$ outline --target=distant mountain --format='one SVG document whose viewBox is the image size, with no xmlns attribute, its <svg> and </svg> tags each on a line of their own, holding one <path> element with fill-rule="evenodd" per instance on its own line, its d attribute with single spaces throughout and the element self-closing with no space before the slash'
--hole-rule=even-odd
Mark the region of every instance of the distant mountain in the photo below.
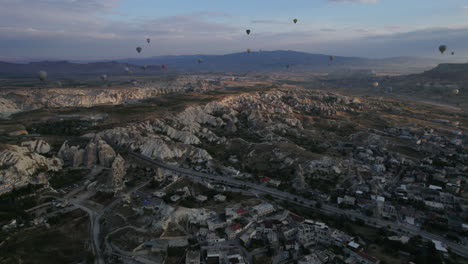
<svg viewBox="0 0 468 264">
<path fill-rule="evenodd" d="M 430 70 L 424 72 L 420 74 L 414 75 L 411 77 L 416 77 L 434 80 L 444 81 L 461 82 L 468 82 L 468 64 L 464 63 L 457 63 L 459 64 L 451 63 L 446 63 L 444 64 L 440 64 L 436 67 Z"/>
<path fill-rule="evenodd" d="M 335 56 L 334 61 L 330 63 L 329 55 L 319 54 L 314 54 L 292 51 L 260 51 L 262 52 L 242 53 L 236 53 L 224 55 L 194 55 L 166 56 L 138 59 L 126 59 L 118 61 L 140 65 L 151 64 L 165 64 L 170 67 L 185 71 L 243 72 L 254 71 L 284 71 L 289 64 L 289 71 L 310 71 L 323 73 L 327 73 L 337 68 L 348 68 L 371 69 L 378 72 L 397 73 L 415 73 L 430 69 L 443 61 L 429 58 L 411 57 L 399 57 L 380 59 L 371 59 L 355 57 L 349 57 Z M 203 63 L 199 64 L 197 59 L 202 59 Z"/>
<path fill-rule="evenodd" d="M 140 65 L 133 65 L 128 63 L 118 62 L 104 62 L 88 63 L 84 64 L 80 63 L 73 63 L 66 61 L 44 61 L 40 62 L 32 62 L 25 64 L 21 64 L 5 62 L 0 62 L 0 76 L 10 76 L 14 77 L 29 76 L 36 76 L 37 72 L 43 70 L 48 72 L 50 76 L 61 76 L 65 77 L 82 76 L 94 76 L 103 74 L 116 75 L 121 75 L 125 74 L 125 68 L 127 67 L 135 73 L 142 73 L 144 72 Z M 160 66 L 154 66 L 148 70 L 161 71 Z"/>
<path fill-rule="evenodd" d="M 161 72 L 160 65 L 165 64 L 171 71 L 186 72 L 237 72 L 241 73 L 252 72 L 275 72 L 282 71 L 327 73 L 341 68 L 364 69 L 371 69 L 377 72 L 405 74 L 421 72 L 432 68 L 442 62 L 434 59 L 411 57 L 401 57 L 381 59 L 371 59 L 355 57 L 347 57 L 335 56 L 334 61 L 330 63 L 329 55 L 307 53 L 292 51 L 263 51 L 248 53 L 236 53 L 224 55 L 193 55 L 165 56 L 137 59 L 125 59 L 116 61 L 110 61 L 87 63 L 73 63 L 65 61 L 53 61 L 33 62 L 26 64 L 19 64 L 0 62 L 0 75 L 31 75 L 40 70 L 45 70 L 54 75 L 75 75 L 122 74 L 125 67 L 130 67 L 136 74 L 144 72 L 137 66 L 150 65 L 149 73 Z M 203 63 L 197 63 L 200 58 Z"/>
</svg>

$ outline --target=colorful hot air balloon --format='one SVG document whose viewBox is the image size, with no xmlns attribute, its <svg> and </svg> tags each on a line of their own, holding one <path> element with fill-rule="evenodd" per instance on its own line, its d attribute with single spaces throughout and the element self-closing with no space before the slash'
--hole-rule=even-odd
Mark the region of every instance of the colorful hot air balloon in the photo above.
<svg viewBox="0 0 468 264">
<path fill-rule="evenodd" d="M 136 50 L 138 53 L 141 53 L 142 49 L 141 47 L 137 47 Z"/>
<path fill-rule="evenodd" d="M 150 40 L 152 39 L 148 38 L 146 39 L 147 43 L 150 43 L 152 41 Z"/>
<path fill-rule="evenodd" d="M 376 81 L 372 83 L 372 86 L 375 88 L 377 88 L 379 85 L 380 84 Z"/>
<path fill-rule="evenodd" d="M 452 92 L 452 94 L 457 95 L 459 94 L 459 89 L 453 89 Z"/>
<path fill-rule="evenodd" d="M 251 49 L 247 49 L 247 53 L 250 54 L 251 53 Z"/>
<path fill-rule="evenodd" d="M 200 58 L 198 60 L 199 65 L 200 64 L 204 61 Z"/>
<path fill-rule="evenodd" d="M 47 72 L 45 71 L 40 71 L 39 70 L 38 75 L 39 80 L 44 81 L 47 79 Z"/>
<path fill-rule="evenodd" d="M 447 46 L 445 45 L 440 45 L 439 48 L 440 53 L 442 54 L 447 50 Z"/>
<path fill-rule="evenodd" d="M 331 62 L 333 62 L 335 57 L 333 56 L 329 56 L 330 63 Z"/>
<path fill-rule="evenodd" d="M 453 51 L 452 50 L 451 55 L 454 55 L 456 53 Z"/>
<path fill-rule="evenodd" d="M 295 25 L 298 21 L 298 19 L 295 19 L 293 21 Z"/>
<path fill-rule="evenodd" d="M 251 31 L 252 30 L 248 29 L 246 31 L 247 35 L 250 35 Z"/>
</svg>

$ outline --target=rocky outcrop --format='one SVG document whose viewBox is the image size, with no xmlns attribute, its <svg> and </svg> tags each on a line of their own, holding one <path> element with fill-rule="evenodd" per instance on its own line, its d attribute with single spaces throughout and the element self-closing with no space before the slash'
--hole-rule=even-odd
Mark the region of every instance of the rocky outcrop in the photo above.
<svg viewBox="0 0 468 264">
<path fill-rule="evenodd" d="M 6 118 L 15 113 L 43 108 L 47 107 L 51 108 L 56 107 L 90 107 L 98 105 L 114 105 L 126 103 L 132 103 L 140 100 L 159 96 L 170 93 L 179 93 L 212 89 L 216 81 L 199 81 L 196 77 L 182 77 L 170 82 L 157 82 L 141 83 L 138 87 L 126 88 L 115 88 L 109 87 L 105 89 L 73 88 L 61 88 L 39 89 L 34 90 L 26 89 L 19 89 L 12 92 L 10 91 L 0 92 L 0 118 Z"/>
<path fill-rule="evenodd" d="M 117 155 L 117 156 L 112 163 L 111 167 L 110 180 L 109 187 L 113 189 L 115 191 L 121 190 L 123 187 L 123 179 L 126 173 L 125 161 L 124 160 L 120 155 Z"/>
<path fill-rule="evenodd" d="M 67 140 L 63 143 L 57 155 L 64 161 L 66 165 L 74 167 L 78 167 L 83 166 L 90 168 L 94 167 L 95 165 L 99 165 L 105 167 L 110 168 L 113 162 L 116 157 L 116 153 L 113 148 L 98 136 L 93 137 L 83 150 L 76 146 L 69 147 Z"/>
<path fill-rule="evenodd" d="M 0 193 L 8 191 L 15 187 L 23 186 L 30 183 L 35 184 L 40 183 L 44 183 L 42 172 L 51 171 L 57 171 L 61 169 L 63 165 L 62 159 L 56 158 L 47 158 L 35 152 L 32 152 L 28 147 L 24 147 L 13 145 L 6 145 L 5 149 L 0 154 Z"/>
<path fill-rule="evenodd" d="M 21 145 L 21 146 L 26 147 L 30 150 L 28 151 L 35 152 L 41 154 L 43 154 L 48 153 L 51 149 L 50 145 L 48 143 L 43 140 L 35 140 L 31 141 L 22 142 Z"/>
</svg>

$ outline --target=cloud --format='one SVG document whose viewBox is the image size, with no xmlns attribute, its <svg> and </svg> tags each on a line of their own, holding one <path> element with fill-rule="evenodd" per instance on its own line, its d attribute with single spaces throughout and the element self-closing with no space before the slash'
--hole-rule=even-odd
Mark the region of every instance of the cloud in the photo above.
<svg viewBox="0 0 468 264">
<path fill-rule="evenodd" d="M 378 0 L 329 0 L 330 2 L 345 3 L 369 3 L 374 4 L 378 2 Z"/>
<path fill-rule="evenodd" d="M 251 23 L 256 24 L 267 24 L 276 25 L 280 24 L 285 25 L 290 24 L 290 22 L 288 22 L 277 20 L 252 20 Z"/>
<path fill-rule="evenodd" d="M 156 18 L 143 18 L 133 19 L 129 17 L 119 20 L 108 18 L 112 14 L 116 14 L 117 0 L 2 0 L 3 5 L 0 11 L 0 56 L 16 57 L 78 58 L 112 58 L 152 56 L 174 54 L 221 54 L 249 49 L 256 50 L 292 49 L 310 52 L 352 56 L 379 57 L 405 55 L 433 55 L 434 48 L 443 43 L 456 50 L 457 55 L 468 54 L 468 50 L 462 44 L 468 42 L 468 26 L 455 28 L 418 28 L 408 25 L 368 26 L 337 26 L 333 24 L 304 24 L 293 28 L 278 26 L 291 23 L 274 19 L 270 20 L 253 20 L 252 23 L 259 24 L 254 34 L 246 36 L 244 27 L 223 21 L 233 19 L 217 19 L 221 18 L 236 18 L 232 14 L 208 11 Z M 329 0 L 335 2 L 350 2 L 375 3 L 375 1 Z M 143 46 L 143 52 L 139 55 L 135 51 L 135 46 Z M 145 42 L 146 36 L 152 39 L 150 45 Z"/>
</svg>

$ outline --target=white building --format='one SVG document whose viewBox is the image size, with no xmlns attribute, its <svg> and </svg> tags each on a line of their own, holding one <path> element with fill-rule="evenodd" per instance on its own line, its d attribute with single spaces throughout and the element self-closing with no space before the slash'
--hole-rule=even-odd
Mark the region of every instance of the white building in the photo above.
<svg viewBox="0 0 468 264">
<path fill-rule="evenodd" d="M 256 205 L 258 206 L 253 207 L 253 210 L 260 216 L 266 215 L 275 211 L 275 209 L 273 205 L 268 203 L 263 203 L 265 204 Z"/>
</svg>

